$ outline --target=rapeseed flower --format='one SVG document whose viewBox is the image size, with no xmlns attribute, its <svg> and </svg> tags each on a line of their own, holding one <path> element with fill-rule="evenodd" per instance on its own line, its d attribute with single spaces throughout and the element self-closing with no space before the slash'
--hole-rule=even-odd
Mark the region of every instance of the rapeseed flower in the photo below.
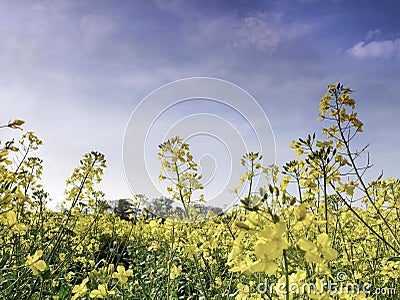
<svg viewBox="0 0 400 300">
<path fill-rule="evenodd" d="M 114 295 L 115 293 L 115 291 L 108 291 L 107 286 L 107 284 L 99 284 L 97 289 L 91 291 L 89 296 L 91 297 L 89 298 L 99 298 L 101 299 L 108 298 L 109 295 Z"/>
<path fill-rule="evenodd" d="M 27 259 L 27 260 L 25 265 L 31 269 L 34 275 L 38 275 L 39 272 L 37 271 L 43 272 L 46 268 L 46 264 L 44 260 L 40 260 L 43 254 L 43 251 L 38 249 L 32 257 L 29 253 Z"/>
<path fill-rule="evenodd" d="M 173 280 L 178 277 L 181 273 L 182 269 L 182 266 L 176 267 L 175 265 L 171 268 L 170 273 L 170 279 Z"/>
<path fill-rule="evenodd" d="M 74 286 L 72 290 L 72 294 L 73 292 L 74 294 L 71 299 L 72 300 L 74 300 L 83 295 L 88 291 L 86 290 L 88 290 L 86 285 L 89 280 L 88 278 L 85 278 L 82 282 L 81 284 L 77 285 Z"/>
<path fill-rule="evenodd" d="M 117 267 L 117 272 L 114 272 L 112 276 L 113 278 L 117 278 L 119 282 L 123 284 L 127 282 L 128 278 L 129 277 L 133 275 L 133 271 L 129 269 L 127 270 L 125 270 L 124 266 L 121 266 L 121 265 Z"/>
<path fill-rule="evenodd" d="M 10 232 L 17 233 L 21 233 L 25 232 L 28 228 L 27 226 L 23 224 L 18 222 L 16 213 L 12 210 L 11 210 L 7 212 L 6 212 L 0 219 L 1 222 L 10 228 Z"/>
<path fill-rule="evenodd" d="M 322 233 L 317 236 L 317 243 L 314 243 L 303 238 L 300 239 L 297 244 L 302 250 L 306 251 L 305 257 L 307 262 L 319 264 L 322 270 L 327 271 L 326 263 L 337 258 L 338 252 L 330 246 L 331 240 L 329 236 L 325 233 Z"/>
<path fill-rule="evenodd" d="M 271 227 L 265 229 L 258 233 L 259 240 L 255 244 L 254 250 L 258 260 L 251 265 L 249 270 L 253 273 L 258 272 L 264 272 L 271 275 L 275 273 L 278 267 L 274 260 L 282 255 L 284 249 L 288 249 L 288 244 L 286 240 L 282 235 L 286 232 L 286 224 L 282 222 L 278 222 Z"/>
</svg>

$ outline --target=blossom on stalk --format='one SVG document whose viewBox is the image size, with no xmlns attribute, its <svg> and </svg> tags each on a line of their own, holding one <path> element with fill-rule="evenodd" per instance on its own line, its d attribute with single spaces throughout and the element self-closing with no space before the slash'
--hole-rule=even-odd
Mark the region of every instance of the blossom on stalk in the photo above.
<svg viewBox="0 0 400 300">
<path fill-rule="evenodd" d="M 113 295 L 116 293 L 113 291 L 108 291 L 107 286 L 107 284 L 99 284 L 98 287 L 98 289 L 92 290 L 89 296 L 91 297 L 89 298 L 94 298 L 107 299 L 109 295 Z"/>
<path fill-rule="evenodd" d="M 300 239 L 297 244 L 300 248 L 306 252 L 305 257 L 307 262 L 312 263 L 316 263 L 323 270 L 327 272 L 328 270 L 327 266 L 327 262 L 336 259 L 338 255 L 337 251 L 331 247 L 331 239 L 326 233 L 322 233 L 317 236 L 317 241 L 318 242 L 314 243 L 303 238 Z"/>
<path fill-rule="evenodd" d="M 260 272 L 271 275 L 275 273 L 278 267 L 274 260 L 282 255 L 284 249 L 288 249 L 288 244 L 286 240 L 283 236 L 286 231 L 286 224 L 282 222 L 277 222 L 279 223 L 274 224 L 272 228 L 267 228 L 258 233 L 259 238 L 255 245 L 255 253 L 258 259 L 249 268 L 251 273 Z"/>
<path fill-rule="evenodd" d="M 45 261 L 40 259 L 42 257 L 43 253 L 43 251 L 38 249 L 32 257 L 29 253 L 27 259 L 27 260 L 25 265 L 31 269 L 34 275 L 38 275 L 39 271 L 42 272 L 46 269 L 46 265 Z"/>
<path fill-rule="evenodd" d="M 85 278 L 82 282 L 81 284 L 77 285 L 74 286 L 72 290 L 72 294 L 73 292 L 74 294 L 71 299 L 72 300 L 74 300 L 78 298 L 79 297 L 83 296 L 87 291 L 88 290 L 86 285 L 89 280 L 88 278 Z"/>
<path fill-rule="evenodd" d="M 114 272 L 112 276 L 113 278 L 117 278 L 119 282 L 123 284 L 127 282 L 128 278 L 129 277 L 133 275 L 133 271 L 129 269 L 127 270 L 125 270 L 124 266 L 119 265 L 117 268 L 117 272 Z"/>
</svg>

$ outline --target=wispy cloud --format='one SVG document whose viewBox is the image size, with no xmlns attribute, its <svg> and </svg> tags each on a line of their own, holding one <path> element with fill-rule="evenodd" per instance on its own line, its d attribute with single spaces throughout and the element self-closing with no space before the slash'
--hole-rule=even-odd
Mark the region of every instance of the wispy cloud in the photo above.
<svg viewBox="0 0 400 300">
<path fill-rule="evenodd" d="M 223 45 L 231 50 L 244 48 L 251 49 L 256 49 L 268 52 L 273 52 L 284 42 L 289 41 L 306 33 L 310 27 L 306 24 L 287 23 L 281 14 L 270 12 L 259 12 L 255 13 L 251 13 L 241 17 L 233 16 L 229 14 L 211 18 L 198 20 L 194 22 L 192 20 L 186 29 L 185 36 L 186 42 L 192 45 L 198 46 L 206 41 L 206 44 Z"/>
<path fill-rule="evenodd" d="M 367 43 L 365 42 L 360 42 L 355 45 L 351 48 L 346 51 L 351 56 L 359 59 L 376 58 L 388 59 L 400 53 L 400 38 L 393 40 L 375 41 Z"/>
<path fill-rule="evenodd" d="M 239 30 L 239 34 L 244 37 L 246 41 L 260 49 L 274 49 L 278 45 L 282 38 L 280 32 L 275 30 L 279 21 L 279 16 L 273 15 L 268 16 L 264 13 L 265 14 L 259 14 L 252 16 L 247 17 L 243 19 L 241 26 Z"/>
<path fill-rule="evenodd" d="M 203 7 L 195 7 L 187 2 L 180 0 L 154 0 L 155 6 L 162 10 L 175 15 L 183 21 L 186 42 L 197 47 L 201 43 L 209 43 L 221 46 L 221 44 L 229 48 L 232 46 L 242 48 L 247 48 L 273 52 L 281 43 L 305 34 L 312 27 L 306 23 L 292 22 L 288 21 L 283 12 L 270 7 L 260 11 L 251 10 L 245 7 L 241 12 L 228 8 L 222 13 L 216 14 Z"/>
<path fill-rule="evenodd" d="M 380 28 L 377 28 L 377 29 L 369 31 L 366 35 L 366 40 L 370 40 L 373 37 L 381 34 L 381 32 L 382 32 Z"/>
<path fill-rule="evenodd" d="M 294 38 L 303 34 L 310 28 L 306 24 L 286 23 L 284 22 L 281 14 L 264 12 L 262 13 L 257 13 L 243 18 L 240 25 L 239 34 L 247 42 L 262 50 L 275 50 L 280 43 L 285 40 Z"/>
</svg>

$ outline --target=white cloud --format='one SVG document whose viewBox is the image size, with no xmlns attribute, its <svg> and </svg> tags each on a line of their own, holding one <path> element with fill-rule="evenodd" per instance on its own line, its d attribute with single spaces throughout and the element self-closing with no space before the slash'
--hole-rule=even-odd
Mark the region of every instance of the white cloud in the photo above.
<svg viewBox="0 0 400 300">
<path fill-rule="evenodd" d="M 269 50 L 273 51 L 282 41 L 294 38 L 303 34 L 310 28 L 305 24 L 300 24 L 292 23 L 288 24 L 283 21 L 282 15 L 274 13 L 257 13 L 247 17 L 242 20 L 239 31 L 239 35 L 248 43 L 262 50 Z"/>
<path fill-rule="evenodd" d="M 368 40 L 377 35 L 380 35 L 381 34 L 381 30 L 382 29 L 378 28 L 377 29 L 369 31 L 366 35 L 366 39 Z"/>
<path fill-rule="evenodd" d="M 163 10 L 173 14 L 181 18 L 184 23 L 183 29 L 187 43 L 197 46 L 202 43 L 223 44 L 226 46 L 248 46 L 261 50 L 274 51 L 279 44 L 283 42 L 299 36 L 307 32 L 310 26 L 304 23 L 289 22 L 285 19 L 283 14 L 275 11 L 254 11 L 243 16 L 238 17 L 235 12 L 226 12 L 217 16 L 204 13 L 197 7 L 187 1 L 177 0 L 154 0 L 155 6 Z"/>
<path fill-rule="evenodd" d="M 274 29 L 270 22 L 266 21 L 266 20 L 263 16 L 259 15 L 260 16 L 254 16 L 246 17 L 243 21 L 242 26 L 239 31 L 239 32 L 246 40 L 260 49 L 274 48 L 278 45 L 281 40 L 279 32 Z"/>
<path fill-rule="evenodd" d="M 199 44 L 210 44 L 219 45 L 224 44 L 227 48 L 234 47 L 256 49 L 273 52 L 282 43 L 302 35 L 309 30 L 310 26 L 304 23 L 289 23 L 284 19 L 283 15 L 275 12 L 257 12 L 238 18 L 231 14 L 227 14 L 211 18 L 198 19 L 194 21 L 190 20 L 185 28 L 185 41 L 191 45 L 199 46 Z"/>
<path fill-rule="evenodd" d="M 400 38 L 393 40 L 377 41 L 369 42 L 371 43 L 360 42 L 355 45 L 351 48 L 346 51 L 350 56 L 361 59 L 370 58 L 380 58 L 387 59 L 391 57 L 397 53 L 400 53 Z"/>
</svg>

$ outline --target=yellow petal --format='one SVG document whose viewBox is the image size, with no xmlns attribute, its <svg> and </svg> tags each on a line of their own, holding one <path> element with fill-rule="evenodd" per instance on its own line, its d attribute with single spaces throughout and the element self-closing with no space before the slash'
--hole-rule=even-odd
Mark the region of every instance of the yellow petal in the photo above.
<svg viewBox="0 0 400 300">
<path fill-rule="evenodd" d="M 98 287 L 99 292 L 103 295 L 106 295 L 107 294 L 107 290 L 105 285 L 104 284 L 100 284 Z"/>
<path fill-rule="evenodd" d="M 43 252 L 42 250 L 41 250 L 37 250 L 34 255 L 33 260 L 38 260 L 41 256 L 42 258 Z"/>
<path fill-rule="evenodd" d="M 129 269 L 130 270 L 128 270 L 124 272 L 124 276 L 127 276 L 128 277 L 133 275 L 133 271 Z"/>
<path fill-rule="evenodd" d="M 43 272 L 46 268 L 46 263 L 42 260 L 40 260 L 35 263 L 35 267 L 40 271 Z"/>
<path fill-rule="evenodd" d="M 325 259 L 331 260 L 336 259 L 338 255 L 338 253 L 335 249 L 331 248 L 326 249 L 323 253 L 323 255 L 327 258 Z"/>
<path fill-rule="evenodd" d="M 323 245 L 321 246 L 328 247 L 330 244 L 331 240 L 329 236 L 325 233 L 322 233 L 318 235 L 317 240 L 318 244 Z"/>
<path fill-rule="evenodd" d="M 125 268 L 123 266 L 119 265 L 117 268 L 117 272 L 120 273 L 121 273 L 125 272 Z"/>
<path fill-rule="evenodd" d="M 92 292 L 91 290 L 89 297 L 92 298 L 96 298 L 100 297 L 98 298 L 103 298 L 103 297 L 99 290 L 93 290 Z"/>
<path fill-rule="evenodd" d="M 305 239 L 301 238 L 298 242 L 297 244 L 302 250 L 307 251 L 315 250 L 317 248 L 315 244 Z"/>
<path fill-rule="evenodd" d="M 312 252 L 307 252 L 305 256 L 307 262 L 312 263 L 322 263 L 323 261 L 321 257 L 320 258 L 319 254 Z"/>
<path fill-rule="evenodd" d="M 281 236 L 285 233 L 286 229 L 286 224 L 282 222 L 279 222 L 275 224 L 275 235 L 277 236 Z"/>
<path fill-rule="evenodd" d="M 255 262 L 251 265 L 250 265 L 249 269 L 251 273 L 263 272 L 265 267 L 264 264 L 264 262 L 260 260 L 259 260 Z"/>
<path fill-rule="evenodd" d="M 268 275 L 274 275 L 277 269 L 278 269 L 278 265 L 276 263 L 272 262 L 267 262 L 265 263 L 264 272 Z"/>
</svg>

